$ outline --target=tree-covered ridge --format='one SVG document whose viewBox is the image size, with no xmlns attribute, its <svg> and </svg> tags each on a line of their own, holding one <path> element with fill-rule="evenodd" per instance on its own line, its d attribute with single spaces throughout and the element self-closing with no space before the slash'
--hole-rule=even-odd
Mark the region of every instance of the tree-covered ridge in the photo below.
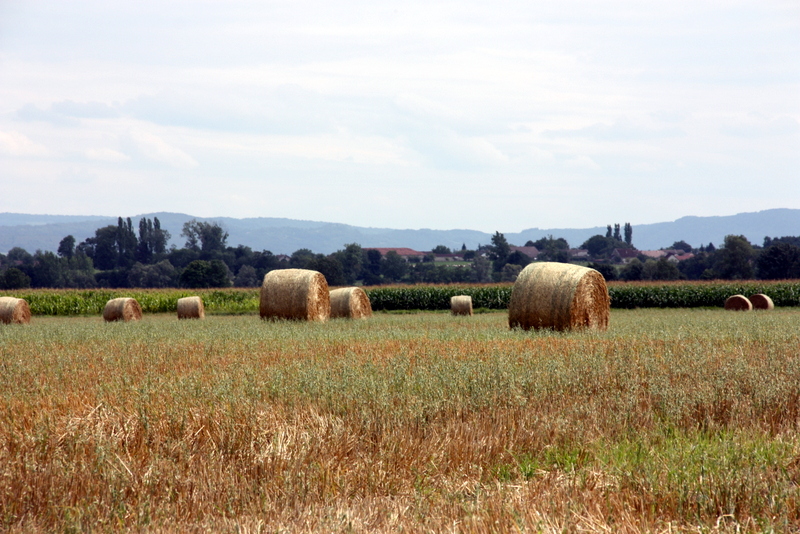
<svg viewBox="0 0 800 534">
<path fill-rule="evenodd" d="M 632 225 L 608 225 L 606 235 L 591 236 L 575 251 L 563 237 L 545 236 L 516 248 L 503 234 L 496 231 L 489 244 L 470 251 L 464 243 L 459 252 L 442 245 L 416 257 L 404 257 L 393 250 L 383 253 L 376 249 L 366 249 L 355 243 L 345 244 L 341 250 L 325 255 L 302 247 L 289 256 L 271 254 L 269 250 L 255 251 L 245 245 L 229 246 L 227 231 L 217 223 L 193 220 L 185 222 L 180 236 L 185 240 L 183 247 L 167 246 L 172 236 L 162 227 L 158 217 L 140 219 L 136 224 L 129 218 L 118 217 L 117 224 L 97 228 L 94 236 L 77 243 L 72 235 L 63 237 L 56 253 L 38 250 L 32 254 L 18 246 L 0 257 L 0 289 L 18 289 L 30 287 L 75 288 L 115 287 L 168 288 L 257 287 L 266 273 L 274 269 L 293 268 L 313 269 L 323 273 L 331 286 L 360 284 L 369 286 L 397 283 L 477 283 L 513 281 L 522 269 L 533 260 L 530 250 L 537 250 L 536 261 L 578 262 L 596 268 L 609 280 L 731 280 L 800 278 L 800 237 L 766 237 L 762 246 L 753 245 L 743 236 L 728 235 L 719 249 L 711 243 L 694 248 L 684 241 L 676 241 L 666 250 L 683 254 L 681 261 L 666 258 L 654 259 L 634 249 Z"/>
</svg>

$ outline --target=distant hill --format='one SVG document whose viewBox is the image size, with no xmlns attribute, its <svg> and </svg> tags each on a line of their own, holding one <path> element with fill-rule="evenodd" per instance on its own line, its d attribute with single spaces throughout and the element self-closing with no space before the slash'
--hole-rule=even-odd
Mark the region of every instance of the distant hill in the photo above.
<svg viewBox="0 0 800 534">
<path fill-rule="evenodd" d="M 229 232 L 228 244 L 235 246 L 241 244 L 256 250 L 269 250 L 276 254 L 289 254 L 301 248 L 327 254 L 342 248 L 346 243 L 358 243 L 364 247 L 406 247 L 424 251 L 441 244 L 459 250 L 464 243 L 470 249 L 490 242 L 493 233 L 465 229 L 449 230 L 369 228 L 342 224 L 279 218 L 230 218 L 226 217 L 200 218 L 185 214 L 161 212 L 131 216 L 135 229 L 141 217 L 158 217 L 162 226 L 172 234 L 171 244 L 182 246 L 183 240 L 180 235 L 184 222 L 194 219 L 217 222 Z M 682 240 L 695 247 L 712 243 L 719 246 L 727 234 L 744 235 L 754 244 L 760 245 L 765 237 L 800 235 L 800 209 L 773 209 L 758 212 L 716 217 L 684 217 L 675 221 L 651 224 L 633 225 L 633 244 L 641 250 L 667 248 L 675 241 Z M 0 213 L 0 252 L 5 253 L 12 248 L 21 247 L 31 252 L 38 249 L 55 251 L 64 236 L 73 235 L 78 243 L 92 236 L 97 228 L 117 223 L 117 217 L 88 216 L 38 215 Z M 548 229 L 530 228 L 517 233 L 502 231 L 511 244 L 520 245 L 549 235 L 565 238 L 572 247 L 577 247 L 593 235 L 606 233 L 604 226 L 582 229 Z M 629 221 L 608 221 L 621 224 Z"/>
</svg>

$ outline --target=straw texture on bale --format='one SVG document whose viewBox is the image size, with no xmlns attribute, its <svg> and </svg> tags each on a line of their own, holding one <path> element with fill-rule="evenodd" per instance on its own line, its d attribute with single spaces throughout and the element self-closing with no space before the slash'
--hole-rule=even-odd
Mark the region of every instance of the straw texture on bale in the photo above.
<svg viewBox="0 0 800 534">
<path fill-rule="evenodd" d="M 260 316 L 264 319 L 282 319 L 316 321 L 324 322 L 329 318 L 331 310 L 328 284 L 324 276 L 317 271 L 300 269 L 284 269 L 269 271 L 264 277 L 260 293 Z"/>
<path fill-rule="evenodd" d="M 472 297 L 467 295 L 452 296 L 450 300 L 451 310 L 451 314 L 456 315 L 461 315 L 472 316 L 473 312 Z"/>
<path fill-rule="evenodd" d="M 511 328 L 519 327 L 526 330 L 530 329 L 548 328 L 560 331 L 581 328 L 604 330 L 608 327 L 610 312 L 610 299 L 604 278 L 598 271 L 577 265 L 551 262 L 531 263 L 522 270 L 513 286 L 509 306 L 509 324 Z"/>
<path fill-rule="evenodd" d="M 142 319 L 142 311 L 138 302 L 133 298 L 116 298 L 108 301 L 104 309 L 103 314 L 104 320 L 108 322 L 117 321 L 136 321 Z"/>
<path fill-rule="evenodd" d="M 23 299 L 11 297 L 0 297 L 0 322 L 7 324 L 28 324 L 31 320 L 31 314 L 28 303 Z"/>
<path fill-rule="evenodd" d="M 752 305 L 755 310 L 774 310 L 774 303 L 772 299 L 767 295 L 759 293 L 759 294 L 750 295 L 749 299 Z"/>
<path fill-rule="evenodd" d="M 348 287 L 346 288 L 341 288 L 330 291 L 330 298 L 331 318 L 346 318 L 357 319 L 372 317 L 372 310 L 370 301 L 365 291 L 358 287 Z"/>
<path fill-rule="evenodd" d="M 178 319 L 204 319 L 205 315 L 203 302 L 200 296 L 192 296 L 190 297 L 185 297 L 177 299 L 177 313 Z"/>
<path fill-rule="evenodd" d="M 743 295 L 738 294 L 727 298 L 724 304 L 724 309 L 734 311 L 749 311 L 753 310 L 753 304 L 748 298 Z"/>
</svg>

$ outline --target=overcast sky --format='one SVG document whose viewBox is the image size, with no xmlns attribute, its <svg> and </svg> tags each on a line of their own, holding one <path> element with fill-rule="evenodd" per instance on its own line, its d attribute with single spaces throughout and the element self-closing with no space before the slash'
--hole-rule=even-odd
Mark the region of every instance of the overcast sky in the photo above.
<svg viewBox="0 0 800 534">
<path fill-rule="evenodd" d="M 510 232 L 530 228 L 571 228 L 670 221 L 686 215 L 727 215 L 773 208 L 800 208 L 800 4 L 797 0 L 549 1 L 492 2 L 340 1 L 77 1 L 0 0 L 0 212 L 126 216 L 159 211 L 182 212 L 197 216 L 283 217 L 392 228 L 458 228 Z"/>
</svg>

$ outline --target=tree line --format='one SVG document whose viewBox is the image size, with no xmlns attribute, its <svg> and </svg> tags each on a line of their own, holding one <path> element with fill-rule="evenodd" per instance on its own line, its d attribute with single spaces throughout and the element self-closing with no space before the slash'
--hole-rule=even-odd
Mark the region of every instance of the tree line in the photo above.
<svg viewBox="0 0 800 534">
<path fill-rule="evenodd" d="M 93 236 L 79 243 L 70 235 L 62 239 L 56 252 L 38 250 L 31 254 L 19 246 L 0 256 L 0 289 L 127 287 L 151 288 L 182 287 L 188 288 L 239 287 L 256 287 L 269 270 L 287 268 L 314 269 L 324 274 L 330 285 L 376 285 L 392 283 L 475 283 L 512 281 L 531 260 L 525 253 L 513 249 L 503 234 L 496 231 L 489 244 L 470 249 L 464 244 L 459 252 L 462 261 L 436 262 L 436 254 L 451 254 L 449 247 L 440 245 L 420 258 L 404 258 L 392 250 L 383 255 L 376 249 L 365 249 L 356 243 L 347 244 L 332 254 L 324 255 L 302 248 L 287 256 L 278 256 L 267 250 L 255 251 L 245 245 L 227 246 L 228 234 L 218 223 L 190 220 L 182 228 L 183 247 L 167 246 L 172 236 L 160 224 L 158 218 L 142 218 L 136 227 L 131 219 L 119 217 L 117 224 L 98 228 Z M 710 244 L 694 248 L 681 240 L 668 248 L 694 253 L 693 257 L 676 263 L 662 258 L 657 260 L 641 255 L 624 264 L 615 264 L 611 257 L 616 249 L 633 249 L 631 224 L 626 225 L 608 225 L 606 235 L 594 235 L 579 247 L 587 251 L 589 265 L 597 269 L 609 280 L 787 279 L 800 277 L 800 237 L 765 238 L 762 246 L 753 245 L 743 236 L 727 236 L 719 249 Z M 569 243 L 563 238 L 548 236 L 524 244 L 539 249 L 538 261 L 572 262 Z"/>
</svg>

